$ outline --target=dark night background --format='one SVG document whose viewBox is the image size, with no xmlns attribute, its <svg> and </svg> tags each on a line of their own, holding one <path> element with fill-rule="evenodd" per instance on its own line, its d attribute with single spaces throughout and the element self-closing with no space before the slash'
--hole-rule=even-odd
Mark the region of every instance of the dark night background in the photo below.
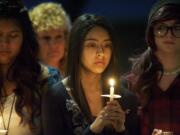
<svg viewBox="0 0 180 135">
<path fill-rule="evenodd" d="M 149 11 L 152 5 L 156 0 L 51 0 L 52 1 L 61 3 L 62 5 L 70 16 L 73 22 L 75 18 L 83 13 L 93 13 L 105 16 L 113 25 L 118 35 L 119 43 L 119 64 L 121 72 L 125 72 L 129 70 L 130 66 L 130 63 L 128 62 L 128 58 L 134 54 L 138 52 L 140 52 L 146 48 L 144 37 L 147 20 Z M 51 1 L 49 0 L 23 0 L 25 5 L 28 9 L 30 9 L 34 6 L 42 2 L 46 2 Z"/>
</svg>

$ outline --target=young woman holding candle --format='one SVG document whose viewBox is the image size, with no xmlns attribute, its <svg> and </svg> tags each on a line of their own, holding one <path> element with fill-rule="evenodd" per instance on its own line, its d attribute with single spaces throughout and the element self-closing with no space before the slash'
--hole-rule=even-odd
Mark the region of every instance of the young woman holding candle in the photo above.
<svg viewBox="0 0 180 135">
<path fill-rule="evenodd" d="M 137 104 L 135 96 L 127 90 L 120 90 L 119 85 L 118 73 L 116 68 L 117 48 L 117 44 L 111 25 L 102 17 L 90 14 L 84 14 L 77 19 L 74 24 L 70 36 L 68 53 L 66 78 L 54 86 L 54 91 L 47 91 L 43 105 L 44 133 L 46 135 L 57 135 L 61 134 L 66 135 L 92 135 L 96 134 L 107 135 L 123 135 L 128 133 L 131 135 L 136 135 L 136 118 Z M 108 84 L 108 80 L 111 76 L 116 80 L 116 84 L 114 88 L 116 94 L 120 94 L 122 98 L 109 101 L 109 99 L 100 96 L 103 94 L 109 94 L 110 90 L 110 85 Z"/>
<path fill-rule="evenodd" d="M 141 135 L 150 135 L 153 131 L 153 135 L 159 135 L 163 132 L 167 131 L 172 132 L 176 135 L 180 135 L 180 122 L 179 118 L 180 114 L 179 108 L 180 100 L 180 0 L 160 0 L 155 3 L 150 12 L 148 22 L 146 36 L 146 41 L 149 46 L 147 50 L 143 54 L 138 57 L 133 59 L 132 73 L 127 77 L 129 88 L 136 92 L 139 97 L 141 107 L 140 111 Z"/>
</svg>

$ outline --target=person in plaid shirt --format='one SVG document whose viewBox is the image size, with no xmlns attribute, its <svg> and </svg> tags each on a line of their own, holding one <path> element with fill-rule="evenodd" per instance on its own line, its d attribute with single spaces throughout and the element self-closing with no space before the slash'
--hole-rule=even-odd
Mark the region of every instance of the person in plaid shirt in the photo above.
<svg viewBox="0 0 180 135">
<path fill-rule="evenodd" d="M 146 32 L 146 42 L 148 46 L 147 50 L 137 57 L 129 59 L 132 61 L 132 68 L 131 72 L 126 77 L 128 88 L 136 92 L 139 99 L 140 107 L 139 106 L 140 126 L 140 130 L 142 135 L 158 135 L 164 132 L 172 132 L 176 135 L 180 135 L 180 71 L 180 60 L 179 62 L 180 54 L 180 0 L 160 0 L 155 3 L 150 12 Z"/>
</svg>

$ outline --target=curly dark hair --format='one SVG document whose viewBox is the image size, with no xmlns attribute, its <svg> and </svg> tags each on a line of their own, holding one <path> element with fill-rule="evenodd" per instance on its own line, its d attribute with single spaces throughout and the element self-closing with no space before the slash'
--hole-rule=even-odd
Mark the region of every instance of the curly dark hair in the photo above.
<svg viewBox="0 0 180 135">
<path fill-rule="evenodd" d="M 26 119 L 28 118 L 27 122 L 32 130 L 33 129 L 35 128 L 35 117 L 38 117 L 40 114 L 40 100 L 41 100 L 39 88 L 40 81 L 39 80 L 41 73 L 41 68 L 39 63 L 38 62 L 37 57 L 38 47 L 37 43 L 30 19 L 29 18 L 28 13 L 26 9 L 21 2 L 22 1 L 10 0 L 4 0 L 0 2 L 0 20 L 5 19 L 11 19 L 17 21 L 20 28 L 21 28 L 23 36 L 23 40 L 22 44 L 21 49 L 18 55 L 10 66 L 6 75 L 7 80 L 15 82 L 16 86 L 16 88 L 14 91 L 17 97 L 17 99 L 15 105 L 15 109 L 17 113 L 21 118 L 21 122 L 20 123 L 24 122 L 25 118 L 25 114 L 23 111 L 24 106 L 27 110 L 28 116 Z M 3 77 L 1 74 L 0 76 L 0 98 L 2 98 L 3 81 Z"/>
</svg>

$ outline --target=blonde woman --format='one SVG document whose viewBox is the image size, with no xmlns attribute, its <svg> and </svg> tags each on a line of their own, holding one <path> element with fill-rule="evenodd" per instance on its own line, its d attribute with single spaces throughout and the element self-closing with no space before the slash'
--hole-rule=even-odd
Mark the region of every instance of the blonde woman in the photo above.
<svg viewBox="0 0 180 135">
<path fill-rule="evenodd" d="M 29 12 L 30 17 L 33 24 L 34 29 L 37 35 L 37 39 L 39 44 L 39 59 L 42 63 L 56 68 L 60 71 L 61 75 L 64 75 L 65 61 L 66 51 L 66 46 L 68 34 L 71 26 L 69 17 L 61 5 L 61 4 L 56 3 L 49 2 L 45 3 L 42 3 L 38 5 L 31 10 Z"/>
</svg>

